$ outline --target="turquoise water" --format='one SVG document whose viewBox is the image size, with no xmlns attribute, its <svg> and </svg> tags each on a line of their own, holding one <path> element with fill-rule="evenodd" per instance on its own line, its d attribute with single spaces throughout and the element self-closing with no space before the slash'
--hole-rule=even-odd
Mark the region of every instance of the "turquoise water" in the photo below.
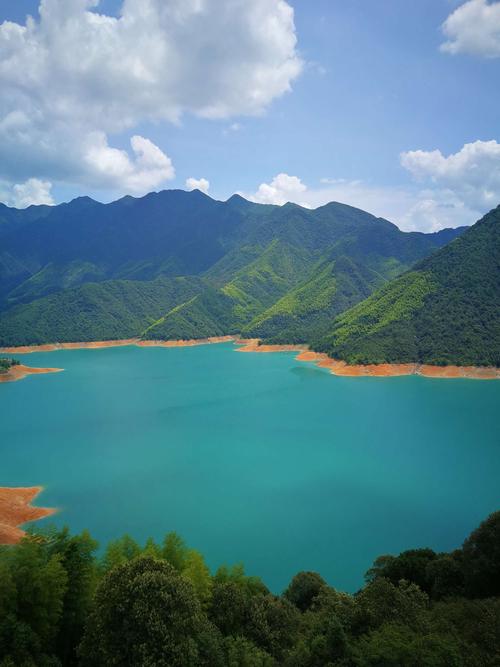
<svg viewBox="0 0 500 667">
<path fill-rule="evenodd" d="M 140 540 L 174 530 L 206 555 L 210 567 L 244 560 L 248 573 L 260 575 L 273 590 L 280 591 L 298 570 L 318 570 L 333 586 L 355 591 L 375 556 L 426 545 L 438 550 L 452 550 L 489 513 L 500 508 L 500 382 L 406 378 L 337 378 L 310 364 L 295 361 L 293 354 L 237 354 L 231 344 L 186 348 L 115 348 L 20 355 L 29 365 L 64 367 L 64 373 L 31 377 L 19 382 L 0 385 L 0 485 L 46 485 L 40 502 L 63 509 L 54 520 L 77 531 L 87 527 L 101 543 L 127 532 Z"/>
</svg>

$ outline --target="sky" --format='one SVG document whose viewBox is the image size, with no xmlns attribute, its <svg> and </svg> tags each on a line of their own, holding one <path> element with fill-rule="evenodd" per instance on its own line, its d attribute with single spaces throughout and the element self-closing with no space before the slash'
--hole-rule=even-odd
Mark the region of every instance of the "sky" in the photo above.
<svg viewBox="0 0 500 667">
<path fill-rule="evenodd" d="M 85 194 L 105 203 L 126 194 L 137 196 L 167 188 L 200 189 L 216 199 L 225 199 L 237 192 L 256 202 L 282 204 L 289 200 L 310 208 L 338 200 L 387 218 L 406 230 L 432 231 L 472 223 L 500 202 L 500 1 L 487 0 L 229 0 L 3 0 L 0 11 L 0 201 L 20 208 L 39 203 L 54 204 Z"/>
</svg>

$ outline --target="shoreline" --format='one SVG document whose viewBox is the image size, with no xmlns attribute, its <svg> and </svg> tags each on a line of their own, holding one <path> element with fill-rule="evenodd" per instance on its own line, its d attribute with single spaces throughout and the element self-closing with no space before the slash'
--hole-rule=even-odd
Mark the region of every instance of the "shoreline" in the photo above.
<svg viewBox="0 0 500 667">
<path fill-rule="evenodd" d="M 13 545 L 18 543 L 27 533 L 19 527 L 25 523 L 41 519 L 53 515 L 57 510 L 50 508 L 34 507 L 30 504 L 43 490 L 42 486 L 34 487 L 0 487 L 0 545 Z"/>
<path fill-rule="evenodd" d="M 102 349 L 114 347 L 132 346 L 143 347 L 186 347 L 235 341 L 235 336 L 230 335 L 207 338 L 171 340 L 166 341 L 158 340 L 143 340 L 138 338 L 122 339 L 103 341 L 77 342 L 52 343 L 28 346 L 22 346 L 0 347 L 0 354 L 26 354 L 38 352 L 48 352 L 62 350 L 93 349 Z"/>
<path fill-rule="evenodd" d="M 62 372 L 65 369 L 59 368 L 37 368 L 26 366 L 22 364 L 20 364 L 10 367 L 8 371 L 4 373 L 0 373 L 0 383 L 12 382 L 24 379 L 25 378 L 30 375 L 37 375 L 42 374 Z"/>
<path fill-rule="evenodd" d="M 333 359 L 324 353 L 318 353 L 310 350 L 304 345 L 259 345 L 258 339 L 239 339 L 234 342 L 242 346 L 236 351 L 241 352 L 256 352 L 265 353 L 298 351 L 295 360 L 315 363 L 318 367 L 327 369 L 334 375 L 345 377 L 393 377 L 413 375 L 418 375 L 431 378 L 442 378 L 451 379 L 455 378 L 476 379 L 500 379 L 500 368 L 490 367 L 458 366 L 452 365 L 442 366 L 414 363 L 387 364 L 349 365 L 345 361 Z"/>
<path fill-rule="evenodd" d="M 333 375 L 344 377 L 393 377 L 415 375 L 431 378 L 494 379 L 500 379 L 500 368 L 492 367 L 458 366 L 454 365 L 440 366 L 416 363 L 351 365 L 343 361 L 330 358 L 324 353 L 319 353 L 309 350 L 308 346 L 303 344 L 267 344 L 259 345 L 259 339 L 244 339 L 232 335 L 195 339 L 167 340 L 142 340 L 137 338 L 103 341 L 55 343 L 30 346 L 8 347 L 0 348 L 0 353 L 13 354 L 25 354 L 35 352 L 82 349 L 100 349 L 133 345 L 139 347 L 187 347 L 232 342 L 237 346 L 236 352 L 272 353 L 277 352 L 297 352 L 296 360 L 314 363 L 319 367 L 328 369 Z M 17 372 L 12 370 L 0 377 L 0 382 L 22 379 L 30 374 L 56 372 L 64 369 L 36 369 L 20 365 Z M 16 377 L 5 377 L 15 375 Z"/>
</svg>

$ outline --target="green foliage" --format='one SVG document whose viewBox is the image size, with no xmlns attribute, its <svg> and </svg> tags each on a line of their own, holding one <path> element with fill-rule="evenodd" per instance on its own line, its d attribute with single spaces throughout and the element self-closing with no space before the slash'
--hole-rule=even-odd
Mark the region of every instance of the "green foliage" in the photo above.
<svg viewBox="0 0 500 667">
<path fill-rule="evenodd" d="M 430 549 L 418 549 L 405 551 L 396 557 L 388 555 L 377 558 L 373 567 L 366 573 L 366 579 L 368 582 L 373 581 L 378 578 L 386 578 L 396 586 L 400 580 L 407 580 L 418 585 L 421 590 L 429 592 L 431 587 L 428 575 L 428 568 L 437 558 L 436 553 Z"/>
<path fill-rule="evenodd" d="M 439 555 L 429 549 L 408 550 L 396 556 L 380 556 L 367 574 L 367 584 L 355 595 L 338 592 L 314 572 L 298 572 L 281 596 L 272 595 L 258 578 L 246 576 L 242 565 L 220 567 L 213 576 L 199 553 L 189 548 L 176 533 L 168 533 L 161 546 L 149 538 L 143 547 L 128 536 L 110 543 L 102 555 L 95 556 L 96 544 L 86 532 L 72 537 L 67 530 L 49 529 L 38 535 L 31 535 L 14 547 L 0 547 L 0 666 L 52 667 L 70 665 L 143 665 L 233 667 L 384 667 L 497 667 L 500 650 L 500 591 L 497 584 L 500 567 L 500 511 L 490 516 L 465 541 L 462 549 Z"/>
<path fill-rule="evenodd" d="M 101 666 L 116 665 L 162 665 L 176 667 L 210 665 L 216 665 L 222 654 L 220 637 L 215 627 L 207 621 L 191 584 L 168 563 L 143 557 L 117 567 L 105 576 L 97 589 L 94 605 L 80 651 L 83 665 Z"/>
<path fill-rule="evenodd" d="M 360 640 L 354 650 L 354 663 L 360 667 L 423 667 L 462 667 L 463 663 L 458 648 L 453 640 L 445 636 L 432 634 L 415 632 L 410 626 L 389 622 Z"/>
<path fill-rule="evenodd" d="M 223 647 L 225 655 L 225 660 L 224 664 L 228 667 L 274 667 L 276 664 L 269 654 L 256 646 L 249 640 L 242 637 L 227 636 L 223 642 Z"/>
<path fill-rule="evenodd" d="M 162 316 L 165 311 L 195 294 L 200 288 L 201 280 L 192 278 L 159 278 L 152 282 L 112 281 L 90 283 L 36 300 L 26 305 L 15 306 L 0 316 L 0 345 L 30 345 L 48 342 L 65 342 L 122 339 L 136 337 L 155 320 Z"/>
<path fill-rule="evenodd" d="M 210 600 L 212 592 L 212 577 L 201 553 L 191 548 L 187 553 L 184 568 L 182 571 L 183 576 L 190 581 L 193 586 L 197 596 L 203 606 L 207 606 Z"/>
<path fill-rule="evenodd" d="M 138 543 L 128 535 L 124 535 L 124 536 L 116 540 L 109 542 L 106 548 L 101 564 L 101 566 L 104 572 L 110 571 L 116 567 L 124 564 L 132 560 L 141 554 L 141 549 Z"/>
<path fill-rule="evenodd" d="M 401 360 L 402 348 L 408 351 L 409 356 L 415 358 L 417 349 L 411 325 L 411 319 L 415 312 L 422 308 L 426 297 L 435 289 L 431 276 L 416 272 L 411 272 L 390 283 L 374 294 L 338 317 L 334 322 L 333 333 L 320 343 L 316 343 L 314 347 L 354 364 L 381 363 Z M 394 332 L 391 337 L 383 337 L 388 329 Z"/>
<path fill-rule="evenodd" d="M 488 517 L 470 536 L 463 545 L 463 569 L 465 577 L 465 592 L 470 597 L 484 597 L 489 596 L 500 597 L 500 512 L 496 512 Z"/>
<path fill-rule="evenodd" d="M 142 332 L 142 337 L 148 339 L 172 340 L 204 338 L 235 333 L 237 329 L 232 321 L 231 309 L 233 303 L 232 299 L 219 290 L 207 286 L 203 291 L 186 301 L 174 307 L 152 325 Z"/>
<path fill-rule="evenodd" d="M 3 373 L 7 373 L 12 366 L 20 365 L 18 360 L 10 358 L 4 358 L 0 357 L 0 374 Z"/>
<path fill-rule="evenodd" d="M 7 209 L 0 233 L 3 248 L 0 257 L 0 346 L 140 337 L 155 339 L 187 339 L 236 334 L 261 337 L 270 342 L 307 342 L 327 334 L 333 318 L 458 234 L 455 230 L 433 235 L 400 232 L 393 224 L 348 206 L 330 204 L 313 211 L 291 204 L 280 207 L 260 206 L 235 197 L 219 203 L 197 192 L 167 191 L 138 199 L 126 198 L 105 206 L 84 197 L 64 205 L 26 212 Z"/>
<path fill-rule="evenodd" d="M 185 569 L 188 555 L 188 549 L 183 539 L 176 532 L 170 532 L 165 537 L 161 551 L 161 557 L 171 564 L 178 572 L 181 572 Z"/>
<path fill-rule="evenodd" d="M 450 364 L 500 366 L 500 221 L 500 206 L 458 238 L 415 266 L 413 270 L 398 278 L 335 319 L 328 334 L 316 338 L 314 348 L 351 363 L 415 362 L 442 365 Z"/>
<path fill-rule="evenodd" d="M 283 595 L 301 611 L 305 611 L 311 608 L 316 598 L 322 591 L 326 587 L 326 583 L 319 574 L 312 572 L 299 572 L 293 579 Z"/>
</svg>

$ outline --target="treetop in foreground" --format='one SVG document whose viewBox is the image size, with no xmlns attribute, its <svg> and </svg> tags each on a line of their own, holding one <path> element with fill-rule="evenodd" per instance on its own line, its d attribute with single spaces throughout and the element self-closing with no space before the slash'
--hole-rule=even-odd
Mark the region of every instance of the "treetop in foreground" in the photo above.
<svg viewBox="0 0 500 667">
<path fill-rule="evenodd" d="M 500 511 L 487 518 L 465 541 L 463 547 L 450 553 L 437 553 L 427 547 L 379 557 L 367 573 L 365 586 L 353 595 L 336 591 L 315 572 L 298 572 L 282 595 L 273 595 L 259 578 L 246 576 L 242 565 L 222 566 L 212 575 L 199 552 L 189 548 L 177 534 L 171 532 L 160 545 L 150 538 L 143 547 L 128 535 L 110 543 L 101 555 L 95 556 L 97 546 L 88 533 L 73 536 L 66 530 L 49 529 L 39 534 L 30 534 L 16 547 L 0 547 L 0 666 L 7 667 L 21 665 L 28 667 L 135 665 L 140 666 L 285 667 L 497 667 L 500 648 Z"/>
</svg>

